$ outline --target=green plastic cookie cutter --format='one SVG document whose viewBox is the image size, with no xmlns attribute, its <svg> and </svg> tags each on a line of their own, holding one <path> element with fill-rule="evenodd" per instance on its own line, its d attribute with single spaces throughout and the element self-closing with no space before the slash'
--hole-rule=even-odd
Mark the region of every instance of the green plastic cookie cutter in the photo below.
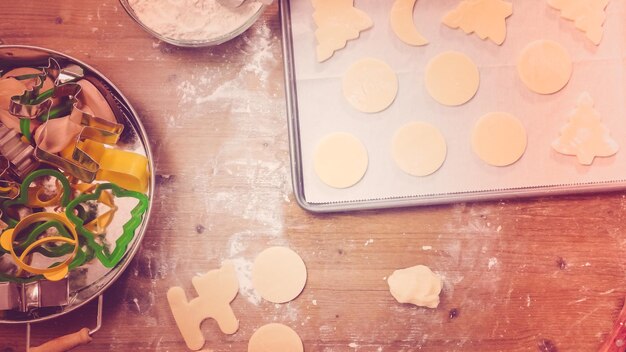
<svg viewBox="0 0 626 352">
<path fill-rule="evenodd" d="M 149 200 L 147 195 L 139 192 L 126 190 L 112 183 L 104 183 L 97 186 L 94 192 L 90 194 L 84 194 L 71 201 L 67 206 L 65 211 L 68 219 L 76 225 L 76 231 L 86 239 L 87 246 L 94 250 L 94 254 L 105 267 L 112 268 L 118 264 L 124 255 L 129 244 L 133 238 L 136 230 L 142 224 L 143 214 L 147 211 L 149 204 Z M 105 247 L 96 242 L 96 235 L 84 227 L 84 220 L 75 214 L 74 209 L 80 204 L 87 201 L 99 199 L 102 191 L 110 190 L 115 197 L 122 198 L 134 198 L 138 200 L 138 204 L 130 211 L 131 219 L 123 225 L 123 233 L 116 241 L 114 250 L 109 253 Z"/>
<path fill-rule="evenodd" d="M 4 201 L 1 208 L 6 216 L 6 222 L 10 227 L 14 227 L 19 221 L 10 217 L 7 211 L 11 206 L 20 205 L 28 206 L 29 201 L 33 201 L 31 194 L 29 197 L 29 192 L 30 184 L 36 179 L 43 176 L 51 176 L 57 179 L 62 186 L 63 192 L 60 198 L 60 205 L 66 207 L 69 203 L 71 190 L 69 182 L 64 174 L 57 170 L 53 169 L 41 169 L 32 172 L 25 177 L 20 187 L 20 194 L 18 198 L 11 200 Z"/>
</svg>

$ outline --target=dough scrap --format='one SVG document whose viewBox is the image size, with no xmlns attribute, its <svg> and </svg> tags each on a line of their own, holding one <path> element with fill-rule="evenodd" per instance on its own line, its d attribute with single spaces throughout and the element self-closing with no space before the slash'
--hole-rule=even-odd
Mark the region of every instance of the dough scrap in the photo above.
<svg viewBox="0 0 626 352">
<path fill-rule="evenodd" d="M 439 296 L 443 285 L 441 277 L 431 271 L 431 269 L 423 265 L 419 265 L 394 271 L 387 279 L 391 295 L 400 303 L 408 303 L 423 307 L 436 308 L 439 304 L 440 300 Z"/>
<path fill-rule="evenodd" d="M 202 348 L 205 342 L 200 326 L 201 322 L 207 318 L 215 319 L 221 331 L 226 334 L 233 334 L 238 330 L 239 324 L 230 305 L 238 293 L 239 286 L 234 265 L 231 261 L 223 261 L 221 269 L 209 271 L 206 275 L 192 277 L 192 283 L 199 296 L 188 302 L 184 290 L 180 287 L 173 287 L 168 290 L 167 297 L 169 304 L 177 325 L 183 337 L 188 348 L 192 350 L 198 350 Z"/>
<path fill-rule="evenodd" d="M 392 29 L 399 39 L 408 45 L 417 46 L 422 46 L 428 44 L 428 40 L 421 35 L 416 28 L 413 19 L 413 11 L 417 0 L 395 0 L 390 12 L 390 22 Z"/>
<path fill-rule="evenodd" d="M 512 164 L 519 160 L 526 150 L 527 142 L 527 137 L 526 130 L 523 125 L 517 118 L 510 114 L 502 112 L 494 112 L 485 115 L 479 119 L 473 130 L 471 143 L 474 151 L 480 158 L 488 164 L 494 166 L 507 166 Z"/>
<path fill-rule="evenodd" d="M 567 50 L 558 43 L 550 40 L 538 40 L 529 44 L 523 50 L 517 64 L 517 71 L 523 83 L 532 91 L 537 93 L 546 95 L 556 93 L 565 87 L 571 78 L 573 67 L 572 60 Z"/>
<path fill-rule="evenodd" d="M 291 249 L 284 247 L 270 247 L 259 254 L 255 260 L 252 269 L 252 280 L 253 286 L 262 298 L 273 303 L 286 303 L 296 298 L 302 291 L 306 283 L 307 277 L 307 272 L 305 264 L 299 255 Z"/>
<path fill-rule="evenodd" d="M 350 134 L 341 132 L 331 134 L 322 139 L 318 145 L 313 158 L 314 164 L 314 169 L 319 178 L 326 184 L 331 187 L 338 188 L 347 188 L 352 186 L 359 182 L 363 177 L 368 167 L 368 155 L 365 146 L 354 136 Z"/>
<path fill-rule="evenodd" d="M 548 0 L 548 4 L 553 8 L 561 11 L 561 17 L 574 21 L 576 28 L 584 32 L 588 38 L 596 45 L 600 45 L 604 32 L 603 26 L 606 19 L 606 10 L 609 0 Z"/>
<path fill-rule="evenodd" d="M 304 350 L 301 339 L 295 331 L 289 327 L 282 324 L 272 323 L 261 327 L 254 332 L 249 341 L 248 348 L 248 352 L 303 352 Z"/>
<path fill-rule="evenodd" d="M 354 7 L 353 0 L 312 0 L 312 4 L 315 10 L 313 14 L 313 18 L 317 28 L 315 35 L 317 42 L 317 58 L 318 62 L 322 62 L 330 58 L 336 51 L 345 47 L 348 40 L 356 39 L 360 36 L 360 32 L 373 27 L 373 22 L 369 16 L 364 12 Z"/>
<path fill-rule="evenodd" d="M 456 8 L 445 15 L 442 21 L 444 24 L 454 29 L 460 28 L 467 34 L 474 33 L 484 40 L 488 38 L 493 42 L 500 45 L 505 41 L 507 30 L 506 19 L 513 14 L 513 7 L 512 3 L 501 0 L 463 0 Z"/>
<path fill-rule="evenodd" d="M 342 87 L 344 96 L 353 107 L 361 112 L 370 113 L 375 113 L 386 109 L 392 104 L 396 97 L 398 90 L 398 80 L 396 74 L 390 66 L 381 60 L 370 58 L 366 58 L 358 61 L 351 65 L 342 80 Z"/>
<path fill-rule="evenodd" d="M 458 106 L 464 104 L 473 98 L 477 91 L 480 83 L 480 74 L 477 66 L 469 57 L 464 54 L 453 51 L 448 51 L 435 56 L 428 64 L 426 68 L 425 82 L 427 90 L 432 97 L 438 102 L 444 105 L 451 106 Z"/>
<path fill-rule="evenodd" d="M 594 102 L 589 93 L 585 92 L 580 95 L 578 100 L 576 109 L 572 112 L 568 123 L 561 129 L 559 138 L 552 143 L 552 147 L 559 153 L 567 155 L 575 155 L 578 159 L 579 163 L 583 165 L 591 165 L 595 157 L 610 157 L 618 152 L 619 146 L 615 140 L 611 137 L 609 129 L 602 123 L 600 115 L 594 108 Z"/>
<path fill-rule="evenodd" d="M 393 158 L 398 166 L 405 172 L 414 176 L 426 176 L 435 172 L 441 167 L 445 160 L 447 152 L 446 142 L 442 134 L 436 127 L 430 124 L 422 122 L 412 122 L 399 129 L 394 135 L 392 143 L 392 152 Z"/>
</svg>

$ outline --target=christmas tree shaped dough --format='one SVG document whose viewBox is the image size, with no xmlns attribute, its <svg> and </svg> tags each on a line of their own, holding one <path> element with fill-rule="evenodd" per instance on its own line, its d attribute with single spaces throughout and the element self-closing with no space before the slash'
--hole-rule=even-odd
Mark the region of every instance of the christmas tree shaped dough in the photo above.
<svg viewBox="0 0 626 352">
<path fill-rule="evenodd" d="M 428 40 L 423 37 L 417 30 L 413 22 L 413 10 L 417 0 L 396 0 L 393 5 L 390 14 L 390 21 L 392 29 L 399 39 L 400 39 L 407 44 L 415 46 L 422 46 L 428 44 Z"/>
<path fill-rule="evenodd" d="M 572 113 L 568 124 L 563 127 L 560 132 L 560 137 L 552 143 L 552 147 L 561 154 L 577 156 L 579 162 L 584 165 L 591 165 L 595 157 L 608 157 L 613 155 L 618 152 L 619 147 L 616 141 L 611 138 L 609 130 L 601 121 L 600 115 L 594 108 L 594 102 L 589 93 L 585 92 L 579 97 L 576 109 Z"/>
<path fill-rule="evenodd" d="M 606 14 L 605 10 L 610 0 L 548 0 L 548 4 L 552 7 L 561 11 L 561 17 L 574 21 L 576 28 L 586 33 L 586 36 L 596 45 L 598 46 L 603 36 L 604 30 L 603 26 L 606 19 Z"/>
<path fill-rule="evenodd" d="M 500 46 L 505 40 L 507 31 L 506 24 L 506 18 L 512 15 L 513 11 L 513 5 L 507 1 L 499 0 L 465 0 L 460 3 L 458 7 L 446 14 L 443 19 L 444 24 L 454 29 L 460 28 L 467 34 L 474 32 L 483 40 L 488 38 Z"/>
<path fill-rule="evenodd" d="M 371 28 L 373 25 L 371 18 L 364 12 L 354 7 L 353 0 L 312 0 L 312 4 L 315 10 L 313 14 L 314 21 L 317 27 L 315 34 L 317 41 L 317 61 L 322 62 L 328 59 L 333 55 L 335 51 L 345 47 L 348 40 L 355 39 L 359 37 L 361 31 Z"/>
</svg>

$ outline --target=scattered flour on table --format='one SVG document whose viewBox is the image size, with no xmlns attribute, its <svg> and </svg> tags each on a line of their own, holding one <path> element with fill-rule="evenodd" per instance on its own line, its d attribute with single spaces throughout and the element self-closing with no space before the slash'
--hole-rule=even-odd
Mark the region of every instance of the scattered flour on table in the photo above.
<svg viewBox="0 0 626 352">
<path fill-rule="evenodd" d="M 498 264 L 498 259 L 494 257 L 490 258 L 489 257 L 488 264 L 488 269 L 490 270 Z"/>
<path fill-rule="evenodd" d="M 138 18 L 149 28 L 165 37 L 180 40 L 195 40 L 199 41 L 215 39 L 226 35 L 240 28 L 258 12 L 262 4 L 257 1 L 248 1 L 236 8 L 231 8 L 221 5 L 218 0 L 128 0 L 129 4 Z"/>
</svg>

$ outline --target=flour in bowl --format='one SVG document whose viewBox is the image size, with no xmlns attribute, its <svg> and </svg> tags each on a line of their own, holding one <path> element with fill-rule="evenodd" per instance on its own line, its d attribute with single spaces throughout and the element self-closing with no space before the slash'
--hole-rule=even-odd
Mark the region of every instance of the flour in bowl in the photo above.
<svg viewBox="0 0 626 352">
<path fill-rule="evenodd" d="M 259 11 L 262 5 L 262 1 L 252 0 L 245 1 L 240 7 L 230 8 L 220 4 L 219 0 L 127 0 L 136 15 L 143 24 L 162 36 L 176 40 L 187 41 L 205 41 L 223 37 L 241 28 Z"/>
</svg>

